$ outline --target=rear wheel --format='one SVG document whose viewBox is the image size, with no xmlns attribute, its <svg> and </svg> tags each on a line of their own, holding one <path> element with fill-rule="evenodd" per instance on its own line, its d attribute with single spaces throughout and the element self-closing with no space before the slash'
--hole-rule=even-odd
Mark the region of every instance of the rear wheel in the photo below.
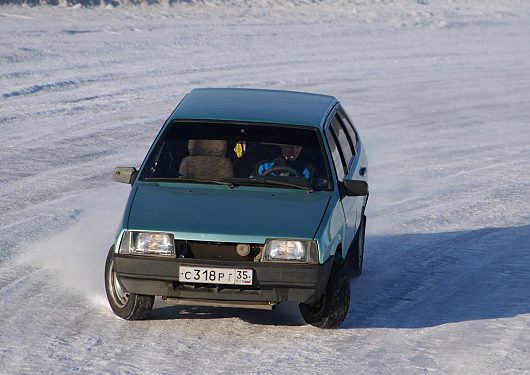
<svg viewBox="0 0 530 375">
<path fill-rule="evenodd" d="M 137 320 L 146 319 L 149 315 L 152 309 L 154 301 L 154 296 L 139 295 L 127 292 L 126 290 L 120 282 L 114 269 L 114 246 L 112 246 L 109 251 L 106 262 L 105 269 L 105 287 L 108 300 L 113 312 L 120 317 L 127 320 Z"/>
<path fill-rule="evenodd" d="M 350 285 L 349 278 L 345 271 L 341 254 L 337 253 L 335 259 L 331 273 L 323 296 L 316 304 L 309 304 L 299 303 L 300 312 L 307 323 L 320 328 L 334 328 L 340 325 L 345 319 L 349 308 L 350 298 Z"/>
</svg>

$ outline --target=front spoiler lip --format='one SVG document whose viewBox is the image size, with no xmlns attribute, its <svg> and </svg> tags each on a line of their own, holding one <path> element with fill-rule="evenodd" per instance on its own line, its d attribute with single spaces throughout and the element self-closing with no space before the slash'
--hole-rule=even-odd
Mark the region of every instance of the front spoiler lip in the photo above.
<svg viewBox="0 0 530 375">
<path fill-rule="evenodd" d="M 293 264 L 235 261 L 219 261 L 185 258 L 168 259 L 115 254 L 114 268 L 121 283 L 130 293 L 150 295 L 156 295 L 173 298 L 191 298 L 215 301 L 225 300 L 240 301 L 261 301 L 275 303 L 287 301 L 310 303 L 316 301 L 322 296 L 330 274 L 333 258 L 328 259 L 324 264 Z M 236 286 L 195 284 L 183 284 L 179 282 L 179 265 L 211 267 L 240 268 L 252 269 L 254 273 L 254 282 L 252 286 Z"/>
</svg>

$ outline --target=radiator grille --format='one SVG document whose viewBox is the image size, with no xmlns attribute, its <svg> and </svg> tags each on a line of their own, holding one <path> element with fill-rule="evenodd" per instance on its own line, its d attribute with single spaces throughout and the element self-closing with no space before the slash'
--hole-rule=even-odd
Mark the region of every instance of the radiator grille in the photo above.
<svg viewBox="0 0 530 375">
<path fill-rule="evenodd" d="M 195 241 L 179 241 L 175 241 L 177 253 L 181 257 L 197 259 L 212 260 L 241 261 L 253 261 L 257 258 L 259 258 L 263 245 L 257 244 L 250 244 L 250 253 L 245 256 L 240 256 L 236 250 L 237 243 L 224 243 Z"/>
</svg>

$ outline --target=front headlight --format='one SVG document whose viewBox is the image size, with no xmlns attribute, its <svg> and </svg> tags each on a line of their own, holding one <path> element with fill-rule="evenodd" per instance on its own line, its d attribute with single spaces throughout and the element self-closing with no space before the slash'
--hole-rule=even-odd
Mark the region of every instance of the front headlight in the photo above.
<svg viewBox="0 0 530 375">
<path fill-rule="evenodd" d="M 262 257 L 262 261 L 270 262 L 279 261 L 295 262 L 317 264 L 319 260 L 318 247 L 316 241 L 306 241 L 279 239 L 267 239 Z"/>
<path fill-rule="evenodd" d="M 126 231 L 123 236 L 120 244 L 119 253 L 121 254 L 148 255 L 168 257 L 175 257 L 175 252 L 174 239 L 172 234 L 166 233 L 140 232 L 134 232 Z"/>
</svg>

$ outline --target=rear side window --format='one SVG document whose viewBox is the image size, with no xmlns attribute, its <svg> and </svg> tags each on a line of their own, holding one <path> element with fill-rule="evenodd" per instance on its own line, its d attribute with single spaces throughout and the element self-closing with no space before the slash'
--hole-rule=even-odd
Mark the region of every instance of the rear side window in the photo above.
<svg viewBox="0 0 530 375">
<path fill-rule="evenodd" d="M 342 155 L 337 145 L 336 137 L 329 128 L 326 132 L 326 137 L 331 151 L 332 157 L 337 175 L 338 181 L 342 181 L 347 172 L 346 171 L 345 163 Z"/>
<path fill-rule="evenodd" d="M 346 165 L 347 166 L 349 165 L 354 154 L 354 145 L 342 122 L 338 117 L 339 116 L 334 116 L 331 125 L 335 134 L 337 138 L 338 143 L 343 154 Z"/>
<path fill-rule="evenodd" d="M 356 153 L 357 137 L 357 135 L 353 125 L 352 124 L 345 115 L 345 114 L 340 111 L 339 110 L 338 115 L 347 131 L 349 135 L 353 145 L 354 149 L 354 154 Z"/>
</svg>

